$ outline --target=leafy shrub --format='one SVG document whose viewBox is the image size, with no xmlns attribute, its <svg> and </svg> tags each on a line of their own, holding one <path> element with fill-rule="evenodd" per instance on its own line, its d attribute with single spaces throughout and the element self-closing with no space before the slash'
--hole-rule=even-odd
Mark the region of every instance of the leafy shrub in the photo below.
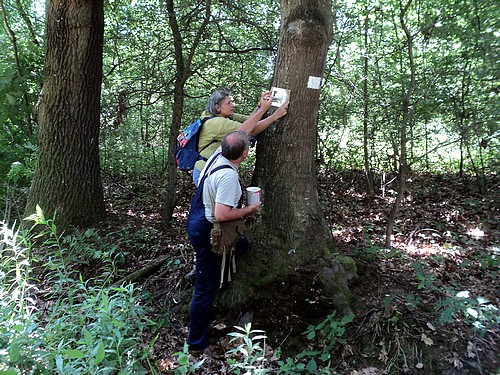
<svg viewBox="0 0 500 375">
<path fill-rule="evenodd" d="M 244 369 L 244 374 L 265 374 L 270 372 L 270 370 L 264 367 L 265 357 L 265 332 L 260 330 L 251 330 L 251 325 L 249 322 L 244 328 L 240 327 L 234 327 L 239 331 L 230 333 L 228 335 L 233 337 L 229 342 L 240 342 L 240 344 L 235 348 L 226 353 L 237 358 L 230 358 L 228 361 L 231 371 L 237 374 L 241 374 Z M 263 343 L 263 347 L 260 346 L 260 339 Z"/>
<path fill-rule="evenodd" d="M 55 354 L 55 364 L 58 371 L 65 374 L 96 373 L 108 374 L 117 373 L 143 374 L 147 372 L 141 363 L 150 352 L 149 348 L 141 345 L 141 334 L 153 323 L 144 318 L 145 308 L 139 304 L 139 298 L 133 285 L 111 288 L 88 287 L 82 280 L 76 282 L 68 280 L 68 295 L 56 301 L 53 305 L 47 325 L 52 328 L 46 337 L 50 352 Z"/>
<path fill-rule="evenodd" d="M 27 159 L 28 163 L 22 163 L 18 161 L 12 163 L 10 169 L 7 174 L 8 180 L 14 182 L 16 186 L 21 187 L 29 187 L 34 173 L 34 164 L 33 160 Z"/>
<path fill-rule="evenodd" d="M 153 344 L 145 345 L 144 332 L 152 327 L 153 323 L 145 317 L 147 310 L 141 303 L 139 291 L 132 284 L 114 287 L 99 284 L 99 280 L 83 280 L 68 260 L 64 237 L 57 235 L 53 219 L 46 219 L 38 207 L 37 212 L 28 219 L 43 227 L 36 232 L 32 229 L 24 233 L 14 232 L 4 224 L 2 232 L 0 286 L 0 348 L 0 373 L 10 374 L 23 373 L 48 374 L 58 373 L 69 374 L 147 374 L 143 363 L 147 360 Z M 35 299 L 32 271 L 33 265 L 41 263 L 45 268 L 45 277 L 51 280 L 51 289 L 43 294 L 46 310 L 43 316 L 38 310 L 42 302 Z M 47 250 L 38 260 L 32 255 L 33 241 L 43 239 L 41 247 Z M 70 241 L 75 252 L 78 247 L 78 241 L 74 238 Z"/>
<path fill-rule="evenodd" d="M 16 369 L 25 370 L 31 370 L 35 373 L 47 373 L 44 364 L 48 354 L 43 348 L 44 343 L 38 323 L 34 300 L 30 297 L 35 288 L 30 284 L 31 272 L 31 265 L 29 261 L 29 249 L 19 245 L 23 242 L 18 231 L 14 231 L 2 222 L 2 227 L 0 249 L 0 363 L 0 372 Z"/>
</svg>

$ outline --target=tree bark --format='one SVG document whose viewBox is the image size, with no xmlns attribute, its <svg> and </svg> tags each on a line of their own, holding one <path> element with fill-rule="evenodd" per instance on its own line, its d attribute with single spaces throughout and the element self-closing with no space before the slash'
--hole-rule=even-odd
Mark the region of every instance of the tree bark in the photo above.
<svg viewBox="0 0 500 375">
<path fill-rule="evenodd" d="M 347 269 L 355 274 L 355 266 L 352 260 L 345 259 L 342 264 L 332 252 L 333 243 L 331 232 L 319 203 L 316 174 L 315 153 L 317 138 L 317 113 L 319 105 L 320 90 L 309 85 L 310 77 L 323 77 L 327 51 L 332 38 L 332 22 L 331 1 L 282 0 L 281 5 L 281 27 L 278 54 L 273 85 L 291 90 L 288 114 L 258 136 L 256 170 L 252 184 L 263 187 L 261 222 L 252 227 L 249 236 L 254 242 L 251 255 L 243 258 L 233 288 L 225 294 L 225 299 L 232 303 L 261 296 L 271 299 L 270 290 L 280 293 L 269 285 L 293 285 L 297 278 L 307 274 L 312 275 L 322 284 L 325 295 L 333 297 L 333 303 L 342 314 L 350 312 Z M 301 285 L 309 285 L 312 280 L 300 280 Z"/>
<path fill-rule="evenodd" d="M 402 120 L 400 134 L 400 145 L 401 151 L 398 172 L 398 183 L 396 199 L 392 207 L 388 218 L 388 222 L 386 230 L 386 235 L 385 246 L 390 249 L 392 242 L 392 235 L 397 214 L 401 206 L 406 188 L 406 180 L 408 172 L 407 153 L 407 130 L 411 125 L 413 121 L 413 109 L 411 102 L 416 83 L 416 69 L 413 52 L 413 42 L 414 36 L 412 36 L 405 21 L 405 17 L 412 0 L 409 0 L 401 10 L 400 15 L 400 20 L 401 26 L 405 33 L 408 57 L 409 71 L 409 81 L 403 96 L 402 105 Z"/>
<path fill-rule="evenodd" d="M 166 4 L 169 17 L 169 23 L 174 39 L 174 46 L 176 66 L 176 74 L 174 84 L 174 94 L 172 108 L 172 120 L 170 129 L 169 146 L 169 151 L 174 150 L 182 121 L 184 101 L 184 88 L 187 81 L 193 73 L 191 67 L 192 60 L 201 40 L 202 36 L 206 29 L 211 15 L 211 1 L 206 1 L 204 17 L 202 22 L 196 33 L 191 48 L 185 52 L 186 48 L 183 44 L 183 40 L 176 15 L 173 0 L 167 0 Z M 167 164 L 167 179 L 168 183 L 165 202 L 162 208 L 162 222 L 164 227 L 169 227 L 176 202 L 177 180 L 177 168 L 175 159 L 172 152 L 169 152 Z"/>
<path fill-rule="evenodd" d="M 320 90 L 308 88 L 309 77 L 323 77 L 327 50 L 332 38 L 332 25 L 331 2 L 325 0 L 312 3 L 307 1 L 281 1 L 281 31 L 273 86 L 291 89 L 291 98 L 287 116 L 271 126 L 262 134 L 257 145 L 256 182 L 264 190 L 263 223 L 268 231 L 273 233 L 291 248 L 302 248 L 305 244 L 321 243 L 331 238 L 331 234 L 319 205 L 317 189 L 315 157 L 317 124 Z"/>
<path fill-rule="evenodd" d="M 49 216 L 56 212 L 58 226 L 74 225 L 83 226 L 97 222 L 105 215 L 105 209 L 100 172 L 99 149 L 100 101 L 101 88 L 104 23 L 103 0 L 52 0 L 49 5 L 47 16 L 46 51 L 44 67 L 44 86 L 38 115 L 39 129 L 39 151 L 36 168 L 26 209 L 27 214 L 33 213 L 37 203 Z"/>
</svg>

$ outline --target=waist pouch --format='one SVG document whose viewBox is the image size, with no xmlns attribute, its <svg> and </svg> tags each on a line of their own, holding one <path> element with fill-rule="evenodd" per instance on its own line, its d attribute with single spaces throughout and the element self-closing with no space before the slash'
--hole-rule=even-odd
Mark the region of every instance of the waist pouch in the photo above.
<svg viewBox="0 0 500 375">
<path fill-rule="evenodd" d="M 218 222 L 214 223 L 214 227 L 211 231 L 211 248 L 214 253 L 219 256 L 230 254 L 234 251 L 234 248 L 239 238 L 244 235 L 246 228 L 244 221 L 240 220 L 234 220 L 230 221 Z"/>
</svg>

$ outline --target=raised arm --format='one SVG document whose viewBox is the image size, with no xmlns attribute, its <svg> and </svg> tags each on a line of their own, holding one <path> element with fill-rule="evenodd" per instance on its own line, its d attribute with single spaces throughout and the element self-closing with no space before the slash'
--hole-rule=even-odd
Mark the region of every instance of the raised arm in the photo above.
<svg viewBox="0 0 500 375">
<path fill-rule="evenodd" d="M 288 100 L 285 102 L 269 116 L 259 121 L 258 122 L 251 133 L 249 134 L 253 135 L 257 135 L 271 125 L 271 124 L 287 114 L 288 104 L 289 106 L 289 102 Z"/>
<path fill-rule="evenodd" d="M 249 134 L 256 134 L 254 130 L 258 123 L 261 119 L 264 114 L 269 108 L 271 104 L 271 91 L 266 91 L 261 94 L 261 98 L 259 104 L 249 117 L 242 123 L 239 129 Z"/>
</svg>

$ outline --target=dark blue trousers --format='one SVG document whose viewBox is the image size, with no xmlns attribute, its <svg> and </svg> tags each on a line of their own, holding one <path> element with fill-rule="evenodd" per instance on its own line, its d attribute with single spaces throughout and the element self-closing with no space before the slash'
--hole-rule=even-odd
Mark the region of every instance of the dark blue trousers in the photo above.
<svg viewBox="0 0 500 375">
<path fill-rule="evenodd" d="M 210 345 L 208 334 L 208 330 L 213 318 L 213 305 L 216 294 L 220 286 L 221 276 L 221 266 L 222 258 L 217 256 L 211 251 L 210 238 L 210 232 L 214 225 L 203 216 L 203 218 L 198 217 L 196 220 L 188 220 L 187 227 L 188 236 L 196 254 L 196 277 L 195 288 L 191 304 L 190 319 L 190 330 L 188 340 L 189 348 L 195 350 L 201 350 Z M 236 254 L 242 254 L 248 250 L 248 240 L 243 236 L 238 242 L 236 248 Z"/>
<path fill-rule="evenodd" d="M 195 269 L 196 275 L 195 288 L 191 304 L 190 319 L 190 330 L 188 340 L 189 347 L 193 350 L 201 350 L 210 345 L 208 334 L 208 330 L 213 318 L 213 305 L 216 294 L 220 286 L 221 278 L 221 265 L 222 259 L 216 255 L 211 251 L 210 238 L 210 232 L 213 227 L 212 223 L 206 219 L 202 196 L 204 182 L 207 176 L 205 174 L 200 181 L 195 194 L 191 202 L 191 207 L 188 215 L 187 224 L 187 231 L 190 242 L 195 251 L 196 257 Z M 243 237 L 237 242 L 235 251 L 236 255 L 246 252 L 248 249 L 248 240 Z M 208 163 L 206 167 L 207 171 L 217 158 L 213 157 Z M 230 167 L 222 165 L 212 170 L 211 173 L 221 169 Z"/>
</svg>

